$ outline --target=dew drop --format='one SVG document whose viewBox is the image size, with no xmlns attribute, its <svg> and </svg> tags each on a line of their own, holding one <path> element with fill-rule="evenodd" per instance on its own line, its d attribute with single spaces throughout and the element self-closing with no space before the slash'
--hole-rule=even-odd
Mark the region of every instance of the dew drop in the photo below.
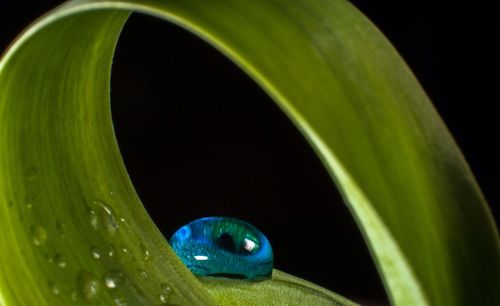
<svg viewBox="0 0 500 306">
<path fill-rule="evenodd" d="M 110 206 L 103 202 L 98 200 L 96 200 L 93 204 L 100 208 L 101 212 L 102 220 L 103 225 L 107 232 L 111 234 L 115 234 L 119 227 L 119 225 L 116 220 L 116 215 L 114 211 Z"/>
<path fill-rule="evenodd" d="M 162 303 L 166 303 L 168 299 L 168 296 L 166 294 L 162 293 L 161 292 L 158 296 L 159 301 Z"/>
<path fill-rule="evenodd" d="M 144 280 L 147 279 L 148 279 L 149 275 L 148 274 L 145 270 L 141 269 L 138 270 L 138 271 L 140 278 Z"/>
<path fill-rule="evenodd" d="M 99 292 L 99 283 L 97 279 L 94 274 L 91 273 L 86 271 L 81 271 L 78 276 L 77 279 L 77 285 L 82 296 L 87 300 L 91 300 L 95 298 L 98 294 Z"/>
<path fill-rule="evenodd" d="M 248 223 L 234 218 L 216 217 L 209 217 L 196 220 L 180 228 L 170 239 L 171 246 L 187 267 L 196 275 L 213 276 L 219 276 L 252 280 L 259 280 L 271 277 L 273 265 L 273 253 L 270 243 L 263 233 Z"/>
<path fill-rule="evenodd" d="M 91 256 L 95 259 L 100 259 L 101 255 L 101 254 L 100 250 L 96 247 L 92 247 L 90 253 L 91 251 Z"/>
<path fill-rule="evenodd" d="M 121 252 L 125 255 L 127 256 L 131 256 L 132 255 L 130 251 L 126 246 L 122 246 L 121 248 Z"/>
<path fill-rule="evenodd" d="M 160 302 L 162 303 L 166 303 L 171 295 L 172 293 L 172 289 L 168 284 L 164 283 L 160 285 L 160 287 L 161 291 L 158 296 Z"/>
<path fill-rule="evenodd" d="M 56 222 L 56 230 L 58 234 L 62 237 L 65 237 L 66 233 L 66 227 L 64 223 L 62 221 L 58 220 Z"/>
<path fill-rule="evenodd" d="M 145 245 L 141 243 L 140 246 L 142 257 L 142 258 L 144 262 L 148 262 L 151 258 L 151 254 L 149 250 Z"/>
<path fill-rule="evenodd" d="M 47 233 L 45 229 L 43 227 L 39 226 L 32 226 L 31 229 L 31 234 L 33 243 L 37 246 L 42 246 L 40 245 L 44 244 L 47 239 Z"/>
<path fill-rule="evenodd" d="M 123 273 L 121 271 L 117 270 L 111 270 L 107 272 L 106 273 L 104 277 L 104 282 L 107 288 L 110 289 L 116 289 L 122 281 L 123 275 Z"/>
<path fill-rule="evenodd" d="M 93 229 L 98 230 L 99 226 L 99 219 L 96 213 L 93 209 L 89 208 L 88 211 L 90 223 Z"/>
<path fill-rule="evenodd" d="M 54 255 L 53 262 L 60 268 L 66 268 L 67 264 L 67 261 L 66 261 L 64 256 L 58 253 Z"/>
<path fill-rule="evenodd" d="M 59 295 L 60 293 L 60 289 L 55 282 L 51 281 L 50 283 L 49 281 L 49 287 L 51 291 L 54 295 Z"/>
<path fill-rule="evenodd" d="M 35 202 L 36 198 L 36 196 L 34 195 L 28 195 L 30 196 L 26 196 L 25 200 L 25 204 L 28 209 L 31 209 L 33 206 Z"/>
<path fill-rule="evenodd" d="M 118 306 L 126 306 L 128 305 L 125 299 L 126 298 L 120 297 L 118 297 L 114 299 L 115 304 Z"/>
<path fill-rule="evenodd" d="M 37 167 L 29 167 L 25 172 L 26 179 L 29 181 L 35 180 L 38 176 L 38 172 L 36 168 Z"/>
<path fill-rule="evenodd" d="M 105 252 L 107 255 L 107 256 L 111 258 L 114 257 L 115 253 L 115 249 L 113 245 L 109 245 L 108 247 L 107 245 Z"/>
</svg>

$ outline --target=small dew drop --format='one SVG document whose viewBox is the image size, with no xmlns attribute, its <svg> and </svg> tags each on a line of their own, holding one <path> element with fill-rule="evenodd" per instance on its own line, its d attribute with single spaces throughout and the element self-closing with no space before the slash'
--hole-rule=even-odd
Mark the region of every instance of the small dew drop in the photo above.
<svg viewBox="0 0 500 306">
<path fill-rule="evenodd" d="M 138 271 L 140 278 L 144 280 L 147 279 L 148 279 L 149 275 L 148 274 L 145 270 L 141 269 L 138 270 Z"/>
<path fill-rule="evenodd" d="M 166 303 L 171 295 L 172 293 L 172 289 L 168 284 L 164 283 L 160 285 L 160 287 L 161 291 L 158 296 L 160 302 L 162 303 Z"/>
<path fill-rule="evenodd" d="M 118 297 L 114 299 L 115 304 L 118 306 L 126 306 L 128 305 L 125 299 L 126 298 L 120 297 Z"/>
<path fill-rule="evenodd" d="M 56 283 L 52 281 L 50 282 L 49 283 L 49 287 L 51 291 L 54 295 L 58 295 L 60 294 L 60 290 Z"/>
<path fill-rule="evenodd" d="M 25 175 L 27 180 L 30 181 L 35 180 L 38 176 L 38 172 L 36 168 L 37 167 L 30 167 L 26 170 Z"/>
<path fill-rule="evenodd" d="M 98 230 L 99 226 L 99 219 L 96 213 L 93 209 L 89 208 L 88 210 L 90 223 L 93 229 Z"/>
<path fill-rule="evenodd" d="M 123 275 L 123 273 L 121 271 L 117 270 L 111 270 L 106 273 L 104 278 L 104 282 L 107 288 L 111 289 L 115 289 L 120 285 L 118 284 L 122 281 Z"/>
<path fill-rule="evenodd" d="M 60 268 L 66 268 L 67 264 L 67 261 L 66 261 L 64 256 L 60 254 L 55 254 L 54 257 L 53 262 Z"/>
<path fill-rule="evenodd" d="M 25 204 L 28 209 L 31 209 L 32 208 L 34 204 L 36 199 L 35 195 L 28 195 L 30 196 L 26 196 L 25 200 Z"/>
<path fill-rule="evenodd" d="M 122 246 L 121 248 L 121 252 L 125 255 L 127 256 L 131 256 L 132 255 L 130 251 L 126 246 Z"/>
<path fill-rule="evenodd" d="M 62 221 L 58 220 L 56 222 L 56 230 L 58 234 L 62 237 L 65 237 L 66 233 L 66 227 L 64 223 Z"/>
<path fill-rule="evenodd" d="M 35 246 L 40 246 L 45 243 L 45 242 L 47 239 L 47 233 L 45 229 L 43 227 L 39 226 L 32 226 L 31 229 L 32 240 Z"/>
<path fill-rule="evenodd" d="M 105 252 L 107 255 L 107 256 L 111 258 L 114 257 L 115 253 L 115 249 L 113 245 L 109 245 L 108 247 L 107 245 Z"/>
<path fill-rule="evenodd" d="M 149 250 L 144 244 L 140 244 L 140 247 L 143 261 L 146 262 L 148 262 L 151 258 L 151 254 Z"/>
<path fill-rule="evenodd" d="M 99 292 L 99 283 L 97 279 L 94 274 L 91 273 L 86 271 L 81 271 L 78 276 L 77 279 L 77 285 L 82 296 L 87 300 L 91 300 L 95 298 L 98 294 Z"/>
<path fill-rule="evenodd" d="M 92 247 L 90 253 L 91 251 L 91 256 L 95 259 L 100 259 L 101 255 L 101 254 L 100 250 L 96 247 Z"/>
</svg>

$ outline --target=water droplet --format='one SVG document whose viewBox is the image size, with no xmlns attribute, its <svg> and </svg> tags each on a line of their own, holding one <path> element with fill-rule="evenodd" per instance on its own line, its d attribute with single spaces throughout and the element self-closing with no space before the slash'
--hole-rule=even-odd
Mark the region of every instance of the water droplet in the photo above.
<svg viewBox="0 0 500 306">
<path fill-rule="evenodd" d="M 108 257 L 112 258 L 113 257 L 115 253 L 115 249 L 113 245 L 110 245 L 106 247 L 106 249 L 105 253 L 106 253 Z"/>
<path fill-rule="evenodd" d="M 115 234 L 119 227 L 119 225 L 116 220 L 116 215 L 114 211 L 110 206 L 103 202 L 98 200 L 97 200 L 93 202 L 93 204 L 100 208 L 100 213 L 102 220 L 103 225 L 109 234 Z"/>
<path fill-rule="evenodd" d="M 89 208 L 88 207 L 89 218 L 91 226 L 96 230 L 98 230 L 99 226 L 99 219 L 96 213 L 93 209 Z"/>
<path fill-rule="evenodd" d="M 140 246 L 142 257 L 142 258 L 144 262 L 148 262 L 151 258 L 151 254 L 149 250 L 145 245 L 141 243 Z"/>
<path fill-rule="evenodd" d="M 36 168 L 34 167 L 30 167 L 26 170 L 25 175 L 27 180 L 30 181 L 35 180 L 37 178 L 38 174 L 38 172 Z"/>
<path fill-rule="evenodd" d="M 104 282 L 107 288 L 112 289 L 116 289 L 119 285 L 121 281 L 122 283 L 123 274 L 121 271 L 117 270 L 111 270 L 105 273 Z"/>
<path fill-rule="evenodd" d="M 253 280 L 265 279 L 271 276 L 273 265 L 273 253 L 270 243 L 263 233 L 248 223 L 234 218 L 216 217 L 209 217 L 196 220 L 180 228 L 170 239 L 171 246 L 187 267 L 196 275 L 232 277 Z"/>
<path fill-rule="evenodd" d="M 95 259 L 100 259 L 101 255 L 101 254 L 100 250 L 96 247 L 92 247 L 91 250 L 91 256 Z"/>
<path fill-rule="evenodd" d="M 128 305 L 125 299 L 126 298 L 120 297 L 118 297 L 114 299 L 115 304 L 118 306 L 126 306 Z"/>
<path fill-rule="evenodd" d="M 122 253 L 128 256 L 131 256 L 132 255 L 130 251 L 126 246 L 122 246 L 121 249 Z"/>
<path fill-rule="evenodd" d="M 144 279 L 148 279 L 149 275 L 148 274 L 145 270 L 141 269 L 139 269 L 138 271 L 140 278 L 146 280 Z"/>
<path fill-rule="evenodd" d="M 62 221 L 58 220 L 56 222 L 56 230 L 58 234 L 62 237 L 65 237 L 66 233 L 66 227 L 64 223 Z"/>
<path fill-rule="evenodd" d="M 67 263 L 64 256 L 60 254 L 55 254 L 53 260 L 54 263 L 60 268 L 66 268 L 67 264 Z"/>
<path fill-rule="evenodd" d="M 25 199 L 25 203 L 27 208 L 30 209 L 32 208 L 35 202 L 36 198 L 36 196 L 34 195 L 27 195 Z"/>
<path fill-rule="evenodd" d="M 49 281 L 49 287 L 52 292 L 54 295 L 58 295 L 60 294 L 60 290 L 59 288 L 55 282 L 51 281 L 50 283 Z"/>
<path fill-rule="evenodd" d="M 43 244 L 44 244 L 47 239 L 47 233 L 45 229 L 43 227 L 39 226 L 32 226 L 31 229 L 31 234 L 34 245 L 39 246 Z"/>
<path fill-rule="evenodd" d="M 164 283 L 160 285 L 161 292 L 159 293 L 158 297 L 161 303 L 166 303 L 171 295 L 172 293 L 172 289 L 168 284 Z"/>
<path fill-rule="evenodd" d="M 86 271 L 81 271 L 78 276 L 77 279 L 77 284 L 80 292 L 83 297 L 87 300 L 91 300 L 95 298 L 98 294 L 99 292 L 99 283 L 97 279 L 94 274 L 91 273 Z"/>
</svg>

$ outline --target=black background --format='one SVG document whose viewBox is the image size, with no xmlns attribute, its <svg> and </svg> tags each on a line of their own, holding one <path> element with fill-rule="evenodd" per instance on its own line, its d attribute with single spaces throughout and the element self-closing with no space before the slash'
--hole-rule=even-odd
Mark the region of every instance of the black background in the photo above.
<svg viewBox="0 0 500 306">
<path fill-rule="evenodd" d="M 388 303 L 381 284 L 359 232 L 322 166 L 302 137 L 259 88 L 231 63 L 203 42 L 173 25 L 148 17 L 133 15 L 127 24 L 120 40 L 114 62 L 112 80 L 112 106 L 116 132 L 126 165 L 137 190 L 159 228 L 168 238 L 177 227 L 196 218 L 209 215 L 225 215 L 245 219 L 265 232 L 273 244 L 277 268 L 310 280 L 360 302 L 375 305 Z M 460 3 L 439 1 L 381 1 L 357 0 L 352 2 L 380 28 L 396 47 L 415 73 L 455 137 L 471 166 L 498 220 L 500 194 L 496 188 L 496 179 L 500 173 L 498 139 L 497 81 L 499 29 L 491 2 Z M 0 49 L 4 50 L 17 34 L 35 18 L 62 1 L 21 1 L 0 0 Z"/>
</svg>

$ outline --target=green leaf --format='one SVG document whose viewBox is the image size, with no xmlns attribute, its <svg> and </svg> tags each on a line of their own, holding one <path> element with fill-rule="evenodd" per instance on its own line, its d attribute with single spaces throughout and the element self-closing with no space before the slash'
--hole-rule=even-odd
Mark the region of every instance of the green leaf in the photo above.
<svg viewBox="0 0 500 306">
<path fill-rule="evenodd" d="M 366 239 L 394 305 L 500 305 L 500 251 L 498 234 L 484 199 L 462 155 L 422 89 L 400 57 L 379 31 L 349 3 L 343 0 L 247 0 L 160 0 L 118 1 L 78 0 L 65 5 L 41 18 L 16 41 L 0 62 L 0 251 L 0 305 L 47 305 L 84 303 L 87 299 L 103 305 L 126 303 L 133 305 L 168 303 L 189 304 L 233 303 L 239 299 L 267 305 L 273 300 L 300 304 L 297 295 L 305 301 L 349 304 L 341 298 L 313 285 L 275 271 L 273 280 L 257 284 L 202 279 L 203 286 L 178 260 L 144 210 L 129 180 L 114 137 L 109 106 L 109 81 L 112 56 L 119 33 L 129 13 L 134 10 L 160 17 L 184 27 L 206 40 L 230 58 L 262 86 L 304 134 L 323 161 L 344 197 Z"/>
<path fill-rule="evenodd" d="M 274 305 L 340 305 L 352 306 L 357 305 L 344 298 L 316 285 L 280 271 L 274 269 L 272 280 L 268 280 L 260 282 L 251 282 L 239 280 L 229 280 L 209 278 L 207 277 L 201 278 L 202 283 L 219 305 L 239 305 L 243 306 L 252 305 L 268 305 L 271 303 Z"/>
</svg>

